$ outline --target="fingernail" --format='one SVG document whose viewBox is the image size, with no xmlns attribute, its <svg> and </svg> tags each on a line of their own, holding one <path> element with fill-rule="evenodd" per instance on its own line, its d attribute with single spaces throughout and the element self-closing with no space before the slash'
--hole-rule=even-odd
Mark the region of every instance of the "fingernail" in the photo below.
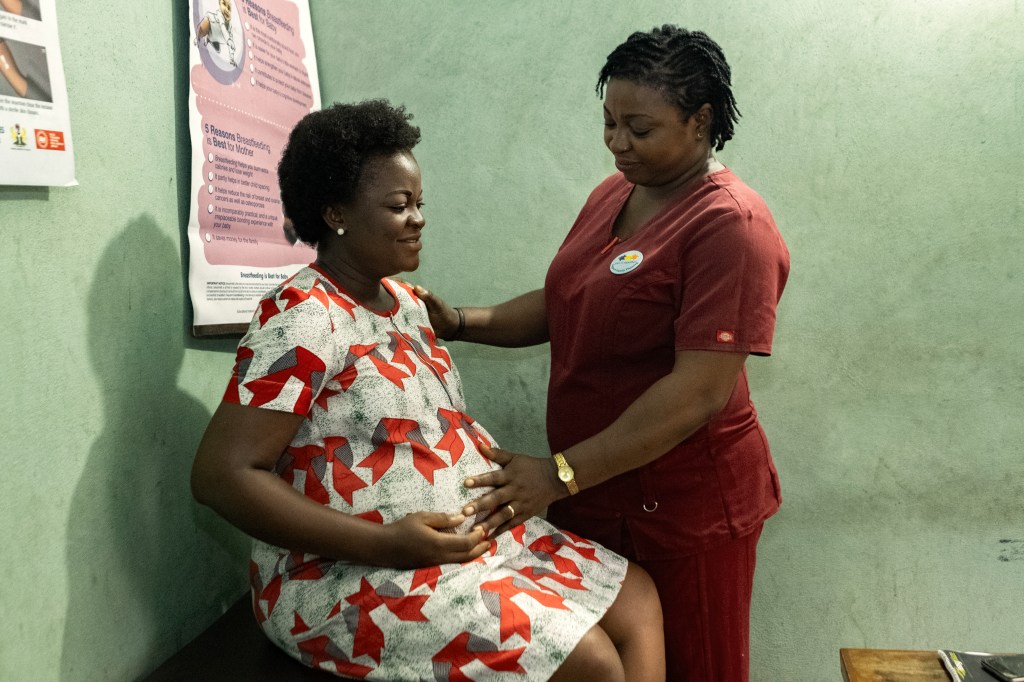
<svg viewBox="0 0 1024 682">
<path fill-rule="evenodd" d="M 472 515 L 475 511 L 473 507 L 467 507 L 463 509 L 463 514 L 466 516 Z"/>
<path fill-rule="evenodd" d="M 475 483 L 475 480 L 472 478 L 468 478 L 464 480 L 464 485 L 468 487 L 472 487 Z"/>
</svg>

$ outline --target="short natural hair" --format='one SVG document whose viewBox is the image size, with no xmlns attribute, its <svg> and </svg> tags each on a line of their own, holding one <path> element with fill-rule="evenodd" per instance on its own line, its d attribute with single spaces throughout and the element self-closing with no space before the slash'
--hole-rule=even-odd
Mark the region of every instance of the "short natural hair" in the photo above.
<svg viewBox="0 0 1024 682">
<path fill-rule="evenodd" d="M 731 72 L 721 47 L 702 31 L 690 31 L 668 23 L 647 32 L 635 32 L 609 54 L 599 76 L 596 88 L 598 96 L 603 96 L 605 86 L 610 79 L 617 78 L 659 90 L 682 111 L 685 120 L 706 103 L 712 107 L 713 119 L 709 132 L 710 143 L 719 151 L 734 134 L 734 125 L 740 114 L 731 90 Z"/>
<path fill-rule="evenodd" d="M 278 177 L 284 212 L 292 222 L 298 238 L 315 247 L 328 228 L 322 217 L 323 211 L 328 206 L 351 203 L 356 197 L 363 172 L 369 160 L 411 150 L 420 140 L 420 129 L 408 123 L 412 117 L 403 106 L 394 106 L 384 99 L 375 99 L 352 104 L 336 103 L 326 108 L 306 115 L 292 130 L 278 166 Z"/>
</svg>

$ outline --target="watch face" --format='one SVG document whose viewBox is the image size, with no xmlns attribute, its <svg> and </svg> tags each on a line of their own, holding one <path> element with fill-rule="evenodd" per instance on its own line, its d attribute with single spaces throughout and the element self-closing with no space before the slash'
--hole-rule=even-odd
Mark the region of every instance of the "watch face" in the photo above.
<svg viewBox="0 0 1024 682">
<path fill-rule="evenodd" d="M 565 469 L 559 469 L 558 474 L 559 479 L 565 482 L 570 481 L 573 477 L 573 471 L 567 468 Z"/>
</svg>

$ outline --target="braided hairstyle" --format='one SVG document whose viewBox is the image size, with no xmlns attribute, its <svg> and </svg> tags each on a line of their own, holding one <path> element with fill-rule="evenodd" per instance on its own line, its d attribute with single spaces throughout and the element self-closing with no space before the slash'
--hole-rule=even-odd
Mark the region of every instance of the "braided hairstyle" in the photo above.
<svg viewBox="0 0 1024 682">
<path fill-rule="evenodd" d="M 709 135 L 710 143 L 720 151 L 733 136 L 734 126 L 740 115 L 731 90 L 731 72 L 721 47 L 702 31 L 692 31 L 668 24 L 647 32 L 635 32 L 610 53 L 599 75 L 596 90 L 599 97 L 603 97 L 605 85 L 614 77 L 659 90 L 678 107 L 687 119 L 706 103 L 711 104 L 713 115 Z"/>
<path fill-rule="evenodd" d="M 359 184 L 368 160 L 411 150 L 420 140 L 420 129 L 408 123 L 412 116 L 401 106 L 393 106 L 383 98 L 351 104 L 334 104 L 327 108 L 305 115 L 291 132 L 278 167 L 278 176 L 284 213 L 292 222 L 295 235 L 305 243 L 316 246 L 328 229 L 322 215 L 326 207 L 353 202 L 358 192 Z"/>
</svg>

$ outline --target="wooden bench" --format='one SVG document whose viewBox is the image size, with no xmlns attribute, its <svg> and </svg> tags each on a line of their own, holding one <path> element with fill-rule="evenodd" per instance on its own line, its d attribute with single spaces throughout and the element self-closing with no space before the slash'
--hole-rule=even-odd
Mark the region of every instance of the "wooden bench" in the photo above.
<svg viewBox="0 0 1024 682">
<path fill-rule="evenodd" d="M 250 597 L 248 593 L 232 606 L 223 616 L 146 678 L 146 682 L 219 682 L 237 680 L 256 682 L 264 680 L 278 682 L 338 682 L 342 679 L 329 673 L 308 668 L 290 657 L 270 642 L 259 628 L 252 613 Z"/>
<path fill-rule="evenodd" d="M 839 650 L 843 681 L 848 682 L 949 682 L 949 678 L 935 650 L 917 651 L 843 648 Z"/>
</svg>

